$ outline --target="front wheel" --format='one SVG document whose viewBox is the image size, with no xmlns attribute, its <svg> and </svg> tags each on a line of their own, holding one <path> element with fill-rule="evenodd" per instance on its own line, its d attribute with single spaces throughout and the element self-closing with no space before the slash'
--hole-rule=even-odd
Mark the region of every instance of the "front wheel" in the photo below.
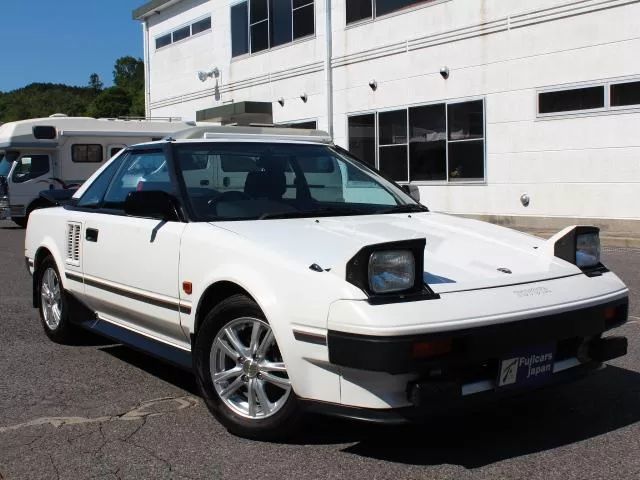
<svg viewBox="0 0 640 480">
<path fill-rule="evenodd" d="M 49 256 L 43 260 L 41 266 L 37 269 L 37 274 L 39 301 L 39 310 L 41 322 L 45 332 L 50 339 L 57 343 L 66 344 L 73 343 L 75 336 L 75 330 L 69 318 L 69 309 L 67 299 L 60 279 L 60 275 L 57 268 L 53 257 Z"/>
<path fill-rule="evenodd" d="M 243 295 L 233 295 L 211 310 L 205 319 L 197 335 L 194 350 L 194 366 L 198 387 L 209 409 L 220 422 L 232 433 L 243 437 L 266 440 L 274 440 L 288 436 L 299 426 L 300 408 L 272 330 L 263 313 L 255 302 Z"/>
</svg>

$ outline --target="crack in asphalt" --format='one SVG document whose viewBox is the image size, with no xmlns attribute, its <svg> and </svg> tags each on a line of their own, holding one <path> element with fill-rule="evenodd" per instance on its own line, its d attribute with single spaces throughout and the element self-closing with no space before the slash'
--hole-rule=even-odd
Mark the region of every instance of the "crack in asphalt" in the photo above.
<svg viewBox="0 0 640 480">
<path fill-rule="evenodd" d="M 184 396 L 182 397 L 168 397 L 151 400 L 143 402 L 127 412 L 117 415 L 97 417 L 96 418 L 76 417 L 43 417 L 15 425 L 3 427 L 0 427 L 0 434 L 25 428 L 34 426 L 51 425 L 57 428 L 69 425 L 90 424 L 94 423 L 101 424 L 113 421 L 125 421 L 146 420 L 148 418 L 179 411 L 197 406 L 200 402 L 198 398 L 191 396 Z M 159 411 L 153 410 L 154 407 L 161 407 Z"/>
<path fill-rule="evenodd" d="M 49 453 L 47 453 L 47 455 L 52 466 L 55 472 L 56 476 L 57 479 L 59 480 L 60 478 L 60 472 L 57 466 L 54 461 L 53 456 Z"/>
</svg>

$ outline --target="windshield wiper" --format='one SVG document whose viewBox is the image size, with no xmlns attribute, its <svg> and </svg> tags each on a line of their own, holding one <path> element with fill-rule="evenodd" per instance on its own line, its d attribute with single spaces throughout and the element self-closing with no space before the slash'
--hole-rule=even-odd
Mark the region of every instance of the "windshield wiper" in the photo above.
<svg viewBox="0 0 640 480">
<path fill-rule="evenodd" d="M 402 205 L 398 205 L 391 207 L 379 210 L 374 213 L 378 214 L 401 213 L 410 213 L 425 212 L 429 212 L 428 208 L 420 204 L 406 204 Z"/>
<path fill-rule="evenodd" d="M 328 207 L 319 209 L 299 211 L 275 212 L 269 212 L 262 214 L 258 220 L 271 219 L 302 218 L 306 217 L 329 216 L 343 216 L 365 214 L 361 211 L 356 209 L 343 208 Z"/>
</svg>

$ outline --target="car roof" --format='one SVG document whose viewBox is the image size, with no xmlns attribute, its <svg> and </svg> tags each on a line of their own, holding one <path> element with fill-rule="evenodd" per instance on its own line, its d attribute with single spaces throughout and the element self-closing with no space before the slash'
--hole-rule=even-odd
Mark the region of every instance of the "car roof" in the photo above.
<svg viewBox="0 0 640 480">
<path fill-rule="evenodd" d="M 301 129 L 278 127 L 252 126 L 205 126 L 201 125 L 175 132 L 158 142 L 150 142 L 136 146 L 156 146 L 167 141 L 185 143 L 209 141 L 216 142 L 230 141 L 239 142 L 274 142 L 323 144 L 325 145 L 332 144 L 332 140 L 328 133 L 320 130 Z"/>
</svg>

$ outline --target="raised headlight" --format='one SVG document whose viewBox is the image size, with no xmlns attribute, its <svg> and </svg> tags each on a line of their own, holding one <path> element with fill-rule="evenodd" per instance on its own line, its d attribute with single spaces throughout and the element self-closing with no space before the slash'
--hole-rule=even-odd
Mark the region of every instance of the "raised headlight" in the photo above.
<svg viewBox="0 0 640 480">
<path fill-rule="evenodd" d="M 599 234 L 597 231 L 593 232 L 577 233 L 576 240 L 575 261 L 577 266 L 581 268 L 595 267 L 600 264 L 600 256 L 601 250 Z"/>
<path fill-rule="evenodd" d="M 600 262 L 600 255 L 601 249 L 600 245 L 599 228 L 591 226 L 576 226 L 572 227 L 568 227 L 554 236 L 554 255 L 577 266 L 586 274 L 590 276 L 597 276 L 608 270 Z"/>
<path fill-rule="evenodd" d="M 372 292 L 378 294 L 398 292 L 410 289 L 414 286 L 415 278 L 415 259 L 413 253 L 408 250 L 394 250 L 390 251 L 377 251 L 372 253 L 369 259 L 369 267 L 368 271 L 369 285 Z"/>
</svg>

